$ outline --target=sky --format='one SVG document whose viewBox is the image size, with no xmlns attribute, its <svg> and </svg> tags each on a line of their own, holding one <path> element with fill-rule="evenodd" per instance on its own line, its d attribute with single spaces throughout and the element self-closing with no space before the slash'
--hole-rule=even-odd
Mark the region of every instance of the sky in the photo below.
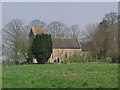
<svg viewBox="0 0 120 90">
<path fill-rule="evenodd" d="M 85 30 L 86 25 L 90 23 L 95 23 L 100 22 L 106 13 L 113 12 L 118 12 L 118 3 L 116 2 L 3 2 L 2 5 L 2 25 L 4 28 L 4 25 L 8 23 L 11 20 L 17 18 L 19 18 L 25 21 L 27 25 L 31 20 L 38 19 L 47 23 L 48 24 L 53 21 L 60 21 L 66 24 L 68 27 L 74 24 L 78 24 L 82 30 Z"/>
</svg>

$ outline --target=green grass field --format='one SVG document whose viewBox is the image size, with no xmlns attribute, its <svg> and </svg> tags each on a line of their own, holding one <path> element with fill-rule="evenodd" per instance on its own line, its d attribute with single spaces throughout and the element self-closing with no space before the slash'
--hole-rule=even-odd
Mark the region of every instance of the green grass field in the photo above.
<svg viewBox="0 0 120 90">
<path fill-rule="evenodd" d="M 2 82 L 3 88 L 117 88 L 118 86 L 118 64 L 103 64 L 91 63 L 81 64 L 77 63 L 79 64 L 49 64 L 41 65 L 37 64 L 33 65 L 29 65 L 5 66 L 3 68 L 3 84 Z"/>
</svg>

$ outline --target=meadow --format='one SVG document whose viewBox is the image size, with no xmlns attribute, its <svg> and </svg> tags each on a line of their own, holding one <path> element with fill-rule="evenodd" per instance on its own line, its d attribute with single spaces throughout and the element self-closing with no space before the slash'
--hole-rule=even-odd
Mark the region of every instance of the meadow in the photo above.
<svg viewBox="0 0 120 90">
<path fill-rule="evenodd" d="M 118 88 L 118 64 L 99 63 L 84 63 L 86 64 L 81 63 L 63 64 L 55 63 L 57 64 L 47 64 L 41 65 L 37 64 L 23 65 L 19 65 L 3 66 L 3 83 L 2 81 L 3 88 Z"/>
</svg>

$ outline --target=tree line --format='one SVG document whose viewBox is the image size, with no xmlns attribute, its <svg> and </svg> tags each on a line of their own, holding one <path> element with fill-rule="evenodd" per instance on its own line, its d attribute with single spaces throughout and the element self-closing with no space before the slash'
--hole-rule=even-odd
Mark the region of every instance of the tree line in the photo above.
<svg viewBox="0 0 120 90">
<path fill-rule="evenodd" d="M 101 22 L 94 24 L 89 24 L 87 27 L 87 38 L 88 36 L 87 42 L 91 42 L 92 46 L 91 49 L 92 47 L 92 55 L 95 59 L 96 60 L 102 60 L 106 61 L 110 59 L 112 60 L 109 62 L 119 62 L 120 55 L 118 55 L 118 40 L 119 42 L 118 37 L 118 14 L 114 12 L 109 12 L 111 13 L 106 14 Z"/>
<path fill-rule="evenodd" d="M 80 28 L 79 25 L 75 24 L 69 27 L 64 23 L 59 21 L 53 21 L 48 24 L 43 21 L 41 21 L 38 19 L 36 19 L 30 22 L 29 22 L 26 26 L 24 21 L 20 19 L 14 19 L 7 23 L 3 28 L 2 39 L 3 39 L 2 42 L 3 47 L 2 52 L 3 55 L 7 56 L 8 61 L 21 61 L 25 59 L 28 59 L 28 46 L 29 48 L 28 42 L 29 44 L 28 36 L 29 32 L 32 27 L 41 27 L 46 28 L 46 31 L 49 35 L 50 33 L 52 37 L 73 37 L 77 38 L 79 42 L 89 42 L 92 44 L 91 51 L 91 56 L 96 59 L 101 60 L 107 60 L 108 57 L 112 58 L 114 60 L 111 62 L 118 62 L 118 53 L 118 14 L 114 12 L 110 12 L 104 16 L 102 21 L 98 21 L 98 23 L 86 25 L 86 29 L 84 33 Z"/>
<path fill-rule="evenodd" d="M 21 61 L 25 59 L 28 60 L 28 55 L 29 57 L 30 52 L 28 52 L 29 48 L 29 38 L 28 36 L 31 28 L 33 27 L 42 28 L 40 27 L 45 28 L 46 28 L 46 31 L 49 35 L 50 33 L 52 37 L 75 37 L 79 39 L 81 39 L 81 36 L 83 36 L 82 31 L 80 29 L 79 25 L 75 24 L 69 27 L 62 22 L 58 21 L 54 21 L 49 23 L 48 26 L 45 22 L 38 20 L 40 19 L 36 19 L 27 24 L 26 26 L 25 23 L 22 19 L 16 18 L 18 19 L 14 19 L 7 23 L 3 28 L 2 39 L 3 39 L 2 46 L 3 44 L 2 52 L 3 56 L 7 56 L 8 61 L 13 62 L 13 63 L 19 61 Z"/>
</svg>

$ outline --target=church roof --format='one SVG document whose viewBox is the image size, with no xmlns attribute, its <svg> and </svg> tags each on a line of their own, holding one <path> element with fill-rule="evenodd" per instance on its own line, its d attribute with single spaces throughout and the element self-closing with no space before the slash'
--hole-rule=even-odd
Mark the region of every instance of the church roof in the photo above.
<svg viewBox="0 0 120 90">
<path fill-rule="evenodd" d="M 72 38 L 62 37 L 52 37 L 53 48 L 56 49 L 54 48 L 67 49 L 80 49 L 80 46 L 76 38 Z"/>
<path fill-rule="evenodd" d="M 81 45 L 82 51 L 92 51 L 92 42 L 81 42 Z"/>
<path fill-rule="evenodd" d="M 33 34 L 34 35 L 45 33 L 45 28 L 37 28 L 33 27 L 33 29 L 32 27 L 29 35 Z"/>
</svg>

